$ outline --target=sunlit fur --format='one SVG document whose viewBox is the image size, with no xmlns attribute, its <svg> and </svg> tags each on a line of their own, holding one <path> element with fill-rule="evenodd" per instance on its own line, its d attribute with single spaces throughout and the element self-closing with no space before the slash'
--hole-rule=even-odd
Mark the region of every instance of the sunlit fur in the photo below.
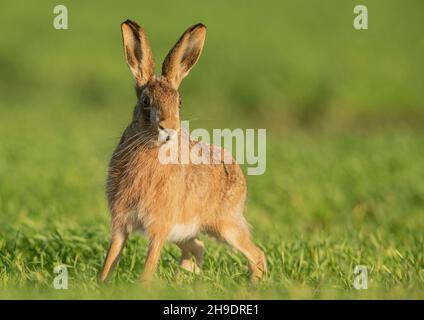
<svg viewBox="0 0 424 320">
<path fill-rule="evenodd" d="M 155 271 L 158 261 L 161 249 L 166 241 L 175 242 L 182 250 L 180 266 L 189 271 L 198 272 L 203 258 L 204 245 L 197 237 L 199 233 L 206 233 L 232 246 L 244 254 L 248 259 L 253 281 L 261 278 L 266 269 L 265 257 L 262 251 L 252 243 L 248 225 L 243 215 L 246 197 L 246 184 L 244 176 L 238 164 L 234 162 L 230 164 L 161 164 L 158 159 L 159 146 L 158 135 L 159 127 L 180 131 L 178 86 L 182 79 L 196 63 L 203 47 L 206 29 L 202 24 L 191 27 L 186 31 L 165 59 L 162 76 L 156 78 L 152 72 L 153 58 L 147 56 L 151 52 L 146 35 L 141 27 L 131 21 L 127 21 L 122 24 L 127 61 L 134 76 L 138 101 L 134 111 L 133 119 L 125 131 L 111 158 L 107 183 L 107 195 L 109 207 L 112 216 L 111 229 L 111 244 L 99 279 L 105 280 L 117 262 L 128 235 L 137 230 L 143 231 L 149 239 L 149 248 L 142 280 L 149 280 Z M 150 112 L 153 107 L 157 113 L 157 121 L 150 120 Z M 188 135 L 178 135 L 178 139 L 190 139 Z M 189 144 L 191 149 L 197 142 L 189 140 Z M 149 106 L 143 105 L 147 94 Z M 131 47 L 143 52 L 132 52 Z M 143 61 L 134 62 L 135 57 Z"/>
</svg>

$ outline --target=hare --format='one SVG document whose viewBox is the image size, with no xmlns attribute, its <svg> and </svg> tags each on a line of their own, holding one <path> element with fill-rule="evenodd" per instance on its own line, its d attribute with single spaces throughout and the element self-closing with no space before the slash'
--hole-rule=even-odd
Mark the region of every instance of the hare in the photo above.
<svg viewBox="0 0 424 320">
<path fill-rule="evenodd" d="M 170 51 L 164 61 L 161 76 L 155 76 L 155 68 L 150 44 L 143 29 L 135 22 L 128 20 L 121 25 L 126 61 L 135 80 L 135 88 L 137 99 L 132 121 L 124 132 L 110 162 L 107 183 L 107 193 L 108 203 L 111 214 L 111 242 L 99 281 L 105 281 L 115 266 L 129 234 L 135 231 L 143 231 L 148 238 L 149 244 L 145 268 L 140 281 L 147 281 L 151 279 L 156 270 L 161 250 L 166 241 L 174 242 L 182 251 L 180 266 L 186 270 L 198 273 L 203 259 L 204 245 L 198 238 L 199 233 L 206 233 L 228 244 L 243 253 L 248 260 L 253 282 L 260 279 L 266 271 L 266 262 L 264 253 L 252 242 L 248 224 L 243 216 L 247 190 L 244 176 L 238 164 L 232 159 L 232 163 L 204 164 L 163 164 L 158 160 L 159 150 L 162 145 L 191 137 L 180 134 L 180 123 L 179 114 L 181 102 L 178 90 L 181 82 L 197 62 L 201 54 L 206 36 L 206 27 L 200 23 L 188 28 Z M 199 142 L 189 140 L 190 149 Z"/>
</svg>

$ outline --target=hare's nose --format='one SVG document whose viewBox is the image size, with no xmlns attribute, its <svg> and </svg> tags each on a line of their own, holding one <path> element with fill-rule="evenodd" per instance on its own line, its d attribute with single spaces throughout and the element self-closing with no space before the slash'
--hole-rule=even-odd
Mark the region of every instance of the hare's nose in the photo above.
<svg viewBox="0 0 424 320">
<path fill-rule="evenodd" d="M 173 131 L 175 130 L 165 128 L 161 125 L 159 123 L 159 140 L 167 142 L 167 141 L 171 140 L 172 137 L 174 133 Z"/>
</svg>

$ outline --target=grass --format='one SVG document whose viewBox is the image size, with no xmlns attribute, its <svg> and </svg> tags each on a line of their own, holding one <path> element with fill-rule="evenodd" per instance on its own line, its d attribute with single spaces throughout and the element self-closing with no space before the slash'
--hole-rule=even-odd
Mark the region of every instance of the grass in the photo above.
<svg viewBox="0 0 424 320">
<path fill-rule="evenodd" d="M 178 280 L 176 276 L 179 251 L 171 245 L 167 246 L 161 258 L 158 276 L 160 290 L 145 291 L 134 287 L 143 266 L 146 253 L 146 240 L 139 236 L 133 236 L 126 249 L 111 285 L 118 297 L 141 298 L 174 297 L 275 298 L 308 297 L 374 297 L 423 298 L 424 243 L 422 232 L 424 225 L 422 184 L 424 173 L 420 160 L 424 155 L 424 142 L 408 130 L 394 134 L 384 132 L 361 135 L 311 137 L 307 135 L 281 138 L 268 144 L 268 166 L 266 175 L 248 179 L 250 193 L 247 216 L 254 227 L 255 240 L 266 252 L 270 270 L 268 277 L 258 288 L 251 288 L 245 261 L 240 255 L 206 238 L 207 251 L 203 274 L 196 276 L 186 274 Z M 93 138 L 85 143 L 76 142 L 71 132 L 63 143 L 69 147 L 66 153 L 58 153 L 50 146 L 40 153 L 41 143 L 28 144 L 24 155 L 13 154 L 13 144 L 5 153 L 11 156 L 1 168 L 12 168 L 25 177 L 2 171 L 1 210 L 7 213 L 8 224 L 2 224 L 0 245 L 1 259 L 0 278 L 3 289 L 17 286 L 15 293 L 19 296 L 41 297 L 25 288 L 53 297 L 111 297 L 110 287 L 100 289 L 95 281 L 108 244 L 108 217 L 103 194 L 103 187 L 107 156 L 102 145 L 95 146 Z M 70 275 L 70 291 L 65 293 L 52 289 L 53 269 L 57 264 L 67 264 Z M 353 288 L 353 270 L 356 265 L 366 265 L 369 269 L 369 292 L 357 292 Z M 57 166 L 44 167 L 56 157 Z M 39 172 L 29 179 L 26 170 Z M 10 291 L 2 291 L 2 297 L 9 297 Z M 79 157 L 92 160 L 74 162 Z"/>
<path fill-rule="evenodd" d="M 393 1 L 363 1 L 370 10 L 370 30 L 359 33 L 352 28 L 354 2 L 272 1 L 261 7 L 252 2 L 217 2 L 206 4 L 195 1 L 184 1 L 165 10 L 158 4 L 141 5 L 138 1 L 126 1 L 118 5 L 68 2 L 70 30 L 56 31 L 51 27 L 54 2 L 29 4 L 17 1 L 2 10 L 0 24 L 6 35 L 0 43 L 0 298 L 260 298 L 278 299 L 283 298 L 424 298 L 424 143 L 422 125 L 424 114 L 421 73 L 424 42 L 418 31 L 422 29 L 422 2 L 409 0 L 402 3 Z M 149 289 L 136 285 L 146 254 L 146 239 L 134 234 L 127 245 L 111 283 L 100 287 L 96 281 L 109 241 L 109 221 L 104 192 L 108 160 L 130 115 L 134 100 L 129 73 L 124 64 L 118 23 L 130 16 L 144 25 L 150 37 L 156 57 L 162 57 L 186 26 L 202 20 L 208 27 L 207 45 L 198 65 L 183 84 L 183 119 L 191 119 L 190 128 L 267 128 L 267 171 L 263 176 L 248 176 L 249 199 L 246 216 L 253 227 L 254 239 L 266 252 L 270 273 L 256 288 L 250 284 L 245 260 L 241 255 L 205 237 L 206 255 L 202 274 L 197 276 L 185 273 L 177 277 L 179 252 L 172 244 L 165 247 L 155 282 Z M 53 290 L 54 266 L 65 263 L 69 269 L 69 290 Z M 355 290 L 353 269 L 358 265 L 367 265 L 369 274 L 368 290 Z M 387 21 L 397 21 L 396 27 L 388 28 Z"/>
</svg>

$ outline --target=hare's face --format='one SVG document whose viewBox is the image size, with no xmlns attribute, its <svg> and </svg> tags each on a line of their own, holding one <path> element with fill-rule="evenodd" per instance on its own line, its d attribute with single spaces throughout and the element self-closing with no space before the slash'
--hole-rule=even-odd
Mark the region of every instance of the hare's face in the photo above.
<svg viewBox="0 0 424 320">
<path fill-rule="evenodd" d="M 139 129 L 145 133 L 145 138 L 156 145 L 160 145 L 170 140 L 177 138 L 180 128 L 179 112 L 180 102 L 178 89 L 182 80 L 189 73 L 200 57 L 206 36 L 206 27 L 199 23 L 187 29 L 167 55 L 162 66 L 162 73 L 160 77 L 155 77 L 155 67 L 150 45 L 144 30 L 135 22 L 128 20 L 121 25 L 125 55 L 127 63 L 136 83 L 136 91 L 138 102 L 134 114 L 134 122 L 139 125 Z"/>
<path fill-rule="evenodd" d="M 180 108 L 180 99 L 178 91 L 173 88 L 163 79 L 160 78 L 149 83 L 141 90 L 134 117 L 134 120 L 141 124 L 141 129 L 147 131 L 151 136 L 154 143 L 158 145 L 177 138 L 180 128 L 179 110 Z"/>
</svg>

